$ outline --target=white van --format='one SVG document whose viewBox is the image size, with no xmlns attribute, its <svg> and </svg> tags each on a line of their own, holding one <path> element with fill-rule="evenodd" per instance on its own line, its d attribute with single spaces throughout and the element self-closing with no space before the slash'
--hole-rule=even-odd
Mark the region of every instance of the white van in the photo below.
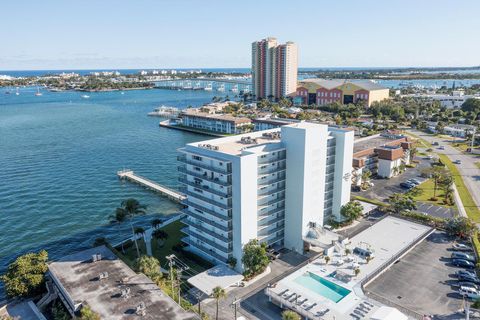
<svg viewBox="0 0 480 320">
<path fill-rule="evenodd" d="M 476 299 L 480 298 L 480 293 L 475 289 L 471 287 L 467 287 L 461 286 L 458 292 L 459 292 L 460 295 L 465 296 L 472 299 Z"/>
</svg>

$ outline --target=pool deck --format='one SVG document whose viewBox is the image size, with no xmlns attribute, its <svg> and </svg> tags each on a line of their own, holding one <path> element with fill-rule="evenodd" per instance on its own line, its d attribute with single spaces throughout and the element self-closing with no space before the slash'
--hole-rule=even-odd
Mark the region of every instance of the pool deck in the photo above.
<svg viewBox="0 0 480 320">
<path fill-rule="evenodd" d="M 374 253 L 374 257 L 368 264 L 365 259 L 353 254 L 346 256 L 343 251 L 330 254 L 331 261 L 326 265 L 324 258 L 319 258 L 281 280 L 273 286 L 266 289 L 266 294 L 277 303 L 290 308 L 311 319 L 367 319 L 382 305 L 364 296 L 361 285 L 371 280 L 372 275 L 376 275 L 380 270 L 384 271 L 407 250 L 412 248 L 431 232 L 431 228 L 405 220 L 393 217 L 387 217 L 374 225 L 352 238 L 346 246 L 352 251 L 356 247 L 369 247 Z M 315 274 L 352 292 L 336 303 L 318 293 L 295 282 L 297 278 L 309 272 Z M 343 276 L 341 280 L 328 276 L 335 272 Z M 354 270 L 357 266 L 361 272 L 355 277 Z M 357 314 L 356 318 L 350 314 Z"/>
</svg>

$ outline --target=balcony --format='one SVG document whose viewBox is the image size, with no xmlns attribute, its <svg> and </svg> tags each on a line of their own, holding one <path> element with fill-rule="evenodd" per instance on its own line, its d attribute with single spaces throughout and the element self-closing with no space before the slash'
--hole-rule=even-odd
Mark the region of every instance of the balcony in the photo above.
<svg viewBox="0 0 480 320">
<path fill-rule="evenodd" d="M 200 167 L 201 168 L 219 173 L 224 174 L 231 174 L 231 166 L 229 169 L 228 163 L 225 163 L 226 167 L 213 166 L 209 165 L 202 161 L 191 159 L 187 159 L 187 157 L 185 156 L 178 156 L 177 159 L 180 162 Z"/>
<path fill-rule="evenodd" d="M 194 192 L 191 191 L 186 188 L 182 188 L 182 192 L 186 194 L 188 196 L 192 196 L 190 197 L 195 198 L 218 207 L 225 209 L 230 209 L 231 207 L 231 203 L 227 204 L 208 198 L 205 197 L 198 193 Z"/>
<path fill-rule="evenodd" d="M 257 200 L 261 200 L 269 196 L 280 192 L 284 192 L 285 191 L 285 187 L 281 186 L 283 187 L 278 187 L 272 190 L 270 190 L 264 191 L 258 194 L 257 199 Z"/>
<path fill-rule="evenodd" d="M 224 192 L 209 187 L 198 183 L 198 184 L 192 181 L 190 181 L 184 178 L 178 178 L 178 181 L 186 185 L 188 185 L 195 188 L 199 188 L 213 194 L 220 196 L 220 197 L 229 198 L 231 197 L 231 192 L 230 192 L 227 190 Z"/>
<path fill-rule="evenodd" d="M 276 167 L 274 168 L 264 172 L 262 172 L 262 169 L 258 169 L 258 176 L 260 177 L 269 175 L 273 173 L 278 173 L 283 172 L 287 169 L 284 167 Z"/>
<path fill-rule="evenodd" d="M 276 207 L 269 210 L 265 210 L 261 211 L 258 212 L 258 217 L 260 217 L 256 220 L 262 220 L 269 216 L 270 216 L 277 213 L 282 212 L 285 210 L 285 207 L 281 206 L 283 207 Z"/>
<path fill-rule="evenodd" d="M 181 241 L 195 248 L 216 259 L 225 263 L 227 263 L 227 261 L 228 259 L 220 255 L 211 249 L 206 248 L 206 247 L 201 245 L 201 244 L 191 240 L 189 237 L 185 237 L 181 239 Z"/>
<path fill-rule="evenodd" d="M 188 235 L 200 240 L 209 245 L 227 254 L 231 253 L 232 249 L 232 245 L 228 243 L 228 248 L 205 237 L 191 230 L 187 227 L 181 229 L 181 232 Z"/>
<path fill-rule="evenodd" d="M 232 231 L 231 226 L 231 222 L 228 222 L 229 226 L 225 226 L 212 220 L 205 217 L 197 213 L 190 211 L 187 209 L 182 209 L 181 212 L 191 217 L 201 221 L 213 227 L 223 231 L 226 232 L 230 232 Z"/>
<path fill-rule="evenodd" d="M 268 219 L 268 218 L 261 220 L 258 221 L 258 231 L 262 230 L 275 223 L 283 221 L 285 218 L 283 214 L 272 219 Z"/>
<path fill-rule="evenodd" d="M 263 179 L 258 179 L 258 183 L 257 181 L 258 186 L 262 186 L 269 185 L 271 184 L 285 181 L 285 177 L 277 177 L 273 179 L 267 179 L 261 180 Z"/>
<path fill-rule="evenodd" d="M 232 241 L 232 236 L 230 233 L 229 237 L 224 237 L 223 235 L 219 234 L 214 231 L 210 230 L 202 225 L 201 223 L 191 221 L 190 219 L 186 218 L 181 220 L 183 223 L 211 236 L 223 242 L 228 243 Z"/>
<path fill-rule="evenodd" d="M 267 207 L 271 205 L 276 204 L 280 202 L 285 200 L 285 196 L 284 195 L 268 202 L 258 206 L 259 210 L 263 208 Z"/>
<path fill-rule="evenodd" d="M 185 174 L 205 180 L 218 185 L 226 187 L 231 186 L 231 183 L 223 181 L 218 178 L 210 178 L 206 172 L 203 174 L 196 172 L 192 170 L 188 170 L 185 166 L 178 166 L 178 171 Z"/>
<path fill-rule="evenodd" d="M 269 157 L 263 158 L 259 158 L 258 163 L 260 165 L 269 164 L 273 163 L 286 161 L 286 157 L 284 154 L 283 156 Z"/>
<path fill-rule="evenodd" d="M 282 226 L 278 226 L 269 230 L 265 230 L 265 228 L 262 229 L 262 236 L 268 237 L 276 233 L 276 232 L 283 231 L 285 226 L 286 225 L 280 225 Z"/>
<path fill-rule="evenodd" d="M 217 212 L 213 210 L 206 208 L 201 205 L 192 202 L 187 200 L 182 201 L 182 204 L 196 209 L 209 214 L 220 219 L 227 221 L 232 221 L 231 212 L 229 209 L 229 215 L 225 215 Z M 184 213 L 188 213 L 187 214 L 191 211 L 186 210 L 188 211 Z M 185 209 L 181 211 L 183 212 Z"/>
</svg>

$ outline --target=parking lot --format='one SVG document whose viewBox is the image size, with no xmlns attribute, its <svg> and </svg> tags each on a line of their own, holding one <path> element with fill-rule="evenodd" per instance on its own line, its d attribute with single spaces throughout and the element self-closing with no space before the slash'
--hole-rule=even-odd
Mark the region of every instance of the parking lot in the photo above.
<svg viewBox="0 0 480 320">
<path fill-rule="evenodd" d="M 374 186 L 365 191 L 353 192 L 352 190 L 352 195 L 356 195 L 372 199 L 376 199 L 382 201 L 387 202 L 390 196 L 395 193 L 404 193 L 408 191 L 407 189 L 401 187 L 400 183 L 404 182 L 410 179 L 415 179 L 423 182 L 425 179 L 421 177 L 421 172 L 426 168 L 430 167 L 431 161 L 423 157 L 416 157 L 420 162 L 416 168 L 408 168 L 402 175 L 388 179 L 372 179 Z M 418 202 L 416 211 L 425 213 L 434 217 L 443 218 L 451 218 L 457 214 L 456 208 L 448 208 L 427 203 Z"/>
<path fill-rule="evenodd" d="M 442 316 L 452 315 L 462 308 L 462 297 L 456 292 L 457 288 L 453 286 L 456 282 L 454 274 L 459 268 L 452 265 L 450 257 L 452 250 L 453 240 L 444 233 L 436 231 L 405 256 L 396 262 L 385 272 L 366 287 L 366 292 L 380 297 L 406 309 L 412 310 L 420 314 L 430 314 Z"/>
</svg>

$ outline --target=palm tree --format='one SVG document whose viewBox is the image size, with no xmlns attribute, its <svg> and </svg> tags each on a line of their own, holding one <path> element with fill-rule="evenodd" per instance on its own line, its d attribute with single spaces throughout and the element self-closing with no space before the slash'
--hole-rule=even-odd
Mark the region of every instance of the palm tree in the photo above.
<svg viewBox="0 0 480 320">
<path fill-rule="evenodd" d="M 220 300 L 226 297 L 226 293 L 224 289 L 218 286 L 214 288 L 213 288 L 211 296 L 213 298 L 216 300 L 216 320 L 218 320 L 218 314 L 219 304 L 219 300 Z"/>
<path fill-rule="evenodd" d="M 142 215 L 146 213 L 145 211 L 146 207 L 145 205 L 141 205 L 139 201 L 133 198 L 129 198 L 121 202 L 121 207 L 117 208 L 113 217 L 116 222 L 121 223 L 127 220 L 130 222 L 131 229 L 135 244 L 137 253 L 137 257 L 140 258 L 140 253 L 136 237 L 136 233 L 132 222 L 132 218 L 138 215 Z"/>
<path fill-rule="evenodd" d="M 154 229 L 158 228 L 158 226 L 162 224 L 162 220 L 157 218 L 153 220 L 152 219 L 151 224 L 152 228 Z"/>
<path fill-rule="evenodd" d="M 295 312 L 290 310 L 286 310 L 282 312 L 282 320 L 301 320 L 301 317 Z"/>
</svg>

